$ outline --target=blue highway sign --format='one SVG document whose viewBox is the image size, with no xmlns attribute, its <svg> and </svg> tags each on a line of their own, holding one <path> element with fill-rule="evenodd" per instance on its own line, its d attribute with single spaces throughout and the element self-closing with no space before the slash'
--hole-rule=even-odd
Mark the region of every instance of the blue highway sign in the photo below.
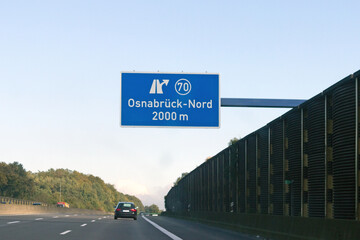
<svg viewBox="0 0 360 240">
<path fill-rule="evenodd" d="M 197 127 L 218 128 L 220 125 L 220 105 L 219 82 L 219 74 L 195 74 L 173 73 L 153 73 L 121 72 L 121 126 L 132 127 Z"/>
</svg>

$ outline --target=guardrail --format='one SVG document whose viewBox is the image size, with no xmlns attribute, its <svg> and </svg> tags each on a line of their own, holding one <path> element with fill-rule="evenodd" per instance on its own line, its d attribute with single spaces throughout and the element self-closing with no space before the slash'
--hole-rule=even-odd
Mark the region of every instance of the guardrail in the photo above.
<svg viewBox="0 0 360 240">
<path fill-rule="evenodd" d="M 50 206 L 51 204 L 39 202 L 38 201 L 34 201 L 19 199 L 7 197 L 0 196 L 0 204 L 8 204 L 25 205 L 35 205 L 46 206 Z"/>
<path fill-rule="evenodd" d="M 60 213 L 64 213 L 69 214 L 73 213 L 80 214 L 89 214 L 102 215 L 107 213 L 97 210 L 82 209 L 74 208 L 69 208 L 57 207 L 56 204 L 51 204 L 34 201 L 18 199 L 8 197 L 4 197 L 0 196 L 0 215 L 20 215 L 37 214 Z"/>
</svg>

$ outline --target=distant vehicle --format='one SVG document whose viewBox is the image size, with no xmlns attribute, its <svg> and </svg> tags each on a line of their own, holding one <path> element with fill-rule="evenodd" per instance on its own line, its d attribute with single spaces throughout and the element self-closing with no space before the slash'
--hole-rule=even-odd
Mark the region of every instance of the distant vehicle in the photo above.
<svg viewBox="0 0 360 240">
<path fill-rule="evenodd" d="M 114 217 L 115 221 L 118 218 L 132 218 L 135 220 L 137 220 L 137 210 L 133 202 L 119 202 L 115 208 Z"/>
<path fill-rule="evenodd" d="M 158 216 L 158 214 L 156 213 L 146 213 L 146 216 Z"/>
<path fill-rule="evenodd" d="M 65 202 L 58 202 L 57 205 L 57 207 L 69 208 L 69 204 Z"/>
</svg>

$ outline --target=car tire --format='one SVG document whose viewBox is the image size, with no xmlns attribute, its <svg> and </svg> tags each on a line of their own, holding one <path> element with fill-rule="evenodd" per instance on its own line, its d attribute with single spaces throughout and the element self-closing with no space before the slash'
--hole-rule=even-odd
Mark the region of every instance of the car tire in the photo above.
<svg viewBox="0 0 360 240">
<path fill-rule="evenodd" d="M 117 216 L 114 216 L 114 219 L 117 220 Z"/>
<path fill-rule="evenodd" d="M 137 220 L 137 217 L 134 217 L 134 220 Z"/>
</svg>

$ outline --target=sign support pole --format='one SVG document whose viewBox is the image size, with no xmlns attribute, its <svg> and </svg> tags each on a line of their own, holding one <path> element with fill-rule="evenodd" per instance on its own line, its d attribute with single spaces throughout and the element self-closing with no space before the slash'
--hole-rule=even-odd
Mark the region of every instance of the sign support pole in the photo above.
<svg viewBox="0 0 360 240">
<path fill-rule="evenodd" d="M 287 99 L 269 99 L 247 98 L 221 98 L 221 107 L 252 107 L 273 108 L 292 108 L 297 107 L 301 104 L 307 100 Z"/>
</svg>

